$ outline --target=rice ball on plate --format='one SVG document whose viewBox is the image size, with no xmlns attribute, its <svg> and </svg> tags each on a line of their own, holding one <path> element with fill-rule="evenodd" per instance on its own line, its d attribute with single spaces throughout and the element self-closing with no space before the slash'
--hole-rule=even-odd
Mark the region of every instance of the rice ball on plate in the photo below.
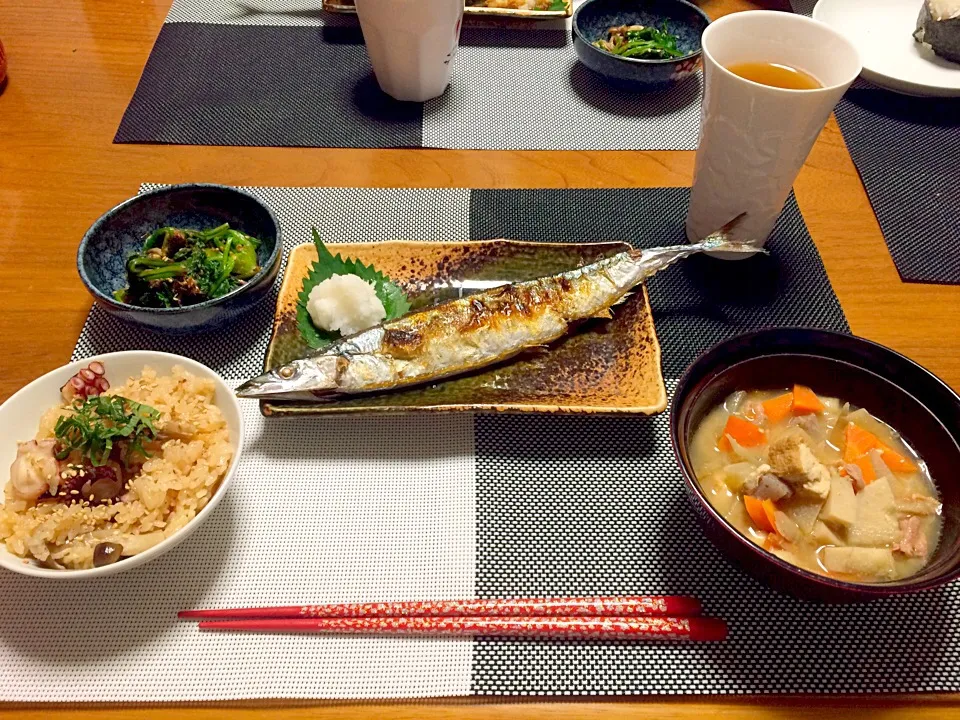
<svg viewBox="0 0 960 720">
<path fill-rule="evenodd" d="M 378 324 L 386 318 L 386 311 L 382 302 L 377 296 L 373 285 L 354 275 L 334 275 L 321 282 L 310 291 L 306 307 L 311 319 L 316 326 L 327 331 L 339 331 L 342 336 L 350 335 Z"/>
</svg>

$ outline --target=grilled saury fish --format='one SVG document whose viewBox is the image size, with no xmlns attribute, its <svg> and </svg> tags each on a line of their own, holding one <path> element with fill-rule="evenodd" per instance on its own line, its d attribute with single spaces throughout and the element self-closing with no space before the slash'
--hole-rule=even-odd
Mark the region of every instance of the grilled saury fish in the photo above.
<svg viewBox="0 0 960 720">
<path fill-rule="evenodd" d="M 566 334 L 571 323 L 602 314 L 648 277 L 680 259 L 705 251 L 753 253 L 760 251 L 752 245 L 729 242 L 722 231 L 697 244 L 641 250 L 626 251 L 561 274 L 498 287 L 431 307 L 343 338 L 320 351 L 291 362 L 243 384 L 236 392 L 241 397 L 290 400 L 382 391 L 427 382 L 481 368 L 512 357 L 528 348 L 547 344 Z"/>
</svg>

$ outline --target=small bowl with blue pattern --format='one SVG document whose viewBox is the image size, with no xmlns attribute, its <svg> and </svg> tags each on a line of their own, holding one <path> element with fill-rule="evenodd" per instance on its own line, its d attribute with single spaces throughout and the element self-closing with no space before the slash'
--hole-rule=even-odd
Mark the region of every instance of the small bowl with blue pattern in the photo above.
<svg viewBox="0 0 960 720">
<path fill-rule="evenodd" d="M 603 77 L 610 83 L 623 89 L 645 91 L 663 90 L 696 74 L 701 64 L 701 36 L 710 21 L 707 15 L 696 6 L 684 0 L 585 0 L 573 15 L 573 43 L 580 62 Z M 608 39 L 609 28 L 636 25 L 665 30 L 677 38 L 676 47 L 682 56 L 668 59 L 647 59 L 617 55 L 595 45 L 597 41 Z"/>
<path fill-rule="evenodd" d="M 281 253 L 280 227 L 272 211 L 252 195 L 234 188 L 211 184 L 182 184 L 144 193 L 119 204 L 100 217 L 85 234 L 78 249 L 77 262 L 81 280 L 103 310 L 121 320 L 167 334 L 185 334 L 219 328 L 244 314 L 269 294 L 279 269 Z M 244 284 L 222 296 L 187 306 L 167 308 L 142 307 L 118 301 L 113 294 L 127 286 L 126 263 L 130 257 L 142 249 L 145 238 L 159 227 L 173 227 L 200 230 L 211 229 L 224 224 L 261 240 L 256 254 L 260 270 Z"/>
</svg>

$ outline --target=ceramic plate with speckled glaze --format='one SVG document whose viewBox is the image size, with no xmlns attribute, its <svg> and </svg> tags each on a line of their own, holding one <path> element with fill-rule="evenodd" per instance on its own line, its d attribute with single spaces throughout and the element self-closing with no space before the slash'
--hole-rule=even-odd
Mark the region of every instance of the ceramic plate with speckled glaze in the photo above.
<svg viewBox="0 0 960 720">
<path fill-rule="evenodd" d="M 261 401 L 261 411 L 268 416 L 297 416 L 351 412 L 474 411 L 602 413 L 659 413 L 666 407 L 666 395 L 660 364 L 660 351 L 646 290 L 644 286 L 613 310 L 613 318 L 588 320 L 546 348 L 534 349 L 503 363 L 470 374 L 392 392 L 326 400 L 312 403 Z M 372 265 L 404 288 L 415 310 L 501 283 L 522 281 L 566 271 L 629 248 L 620 243 L 564 244 L 493 240 L 460 243 L 395 241 L 378 243 L 338 244 L 331 251 Z M 265 361 L 268 370 L 311 352 L 303 341 L 296 324 L 296 301 L 309 268 L 318 256 L 313 245 L 300 245 L 291 252 L 277 306 L 273 333 Z"/>
<path fill-rule="evenodd" d="M 498 16 L 510 18 L 538 20 L 543 19 L 569 17 L 572 13 L 572 0 L 567 0 L 563 7 L 554 10 L 553 5 L 557 5 L 561 3 L 550 3 L 550 9 L 537 9 L 490 7 L 467 4 L 464 10 L 466 15 L 491 16 Z M 330 12 L 352 14 L 356 12 L 354 0 L 323 0 L 323 9 Z"/>
</svg>

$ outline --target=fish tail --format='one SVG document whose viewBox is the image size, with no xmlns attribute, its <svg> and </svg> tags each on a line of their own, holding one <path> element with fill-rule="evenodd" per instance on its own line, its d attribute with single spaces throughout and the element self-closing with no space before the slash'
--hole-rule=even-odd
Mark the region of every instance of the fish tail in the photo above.
<svg viewBox="0 0 960 720">
<path fill-rule="evenodd" d="M 760 252 L 765 253 L 767 252 L 759 248 L 755 242 L 750 240 L 736 240 L 738 229 L 742 227 L 747 215 L 744 211 L 719 229 L 711 233 L 699 242 L 691 245 L 698 248 L 702 251 L 716 251 L 752 253 Z"/>
<path fill-rule="evenodd" d="M 722 252 L 752 254 L 767 254 L 767 251 L 759 247 L 754 242 L 734 240 L 737 228 L 741 225 L 747 213 L 742 213 L 699 242 L 684 245 L 632 250 L 629 255 L 643 268 L 645 278 L 683 259 L 702 252 Z"/>
</svg>

